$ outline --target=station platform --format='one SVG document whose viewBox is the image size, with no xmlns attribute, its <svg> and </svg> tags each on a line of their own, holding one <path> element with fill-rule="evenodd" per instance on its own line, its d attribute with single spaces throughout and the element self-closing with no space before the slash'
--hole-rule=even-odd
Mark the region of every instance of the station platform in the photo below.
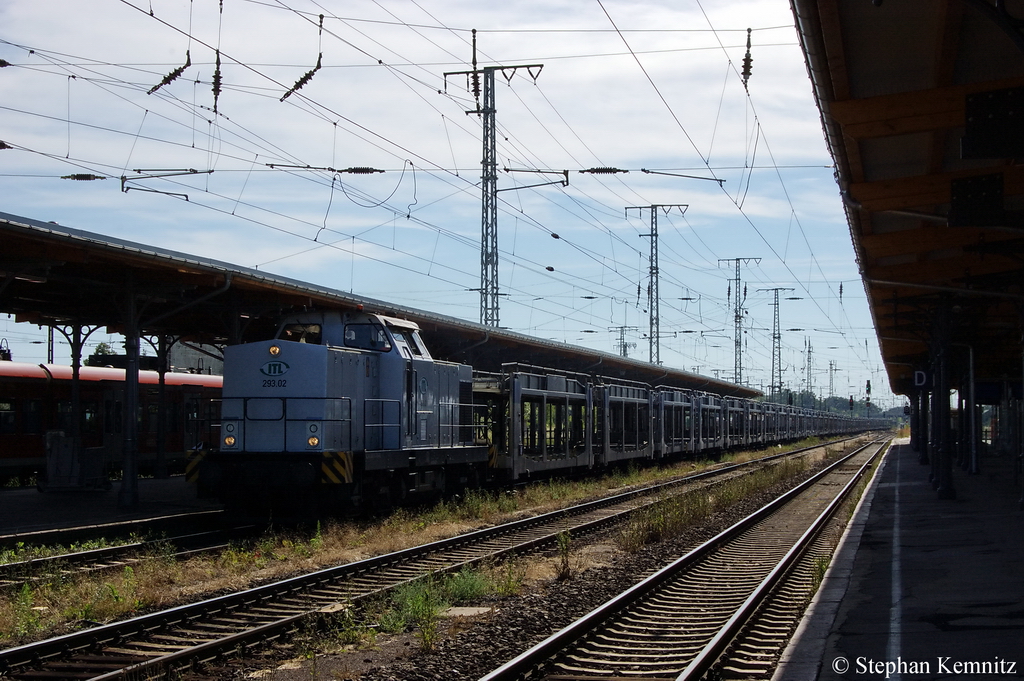
<svg viewBox="0 0 1024 681">
<path fill-rule="evenodd" d="M 0 537 L 63 528 L 121 522 L 168 516 L 199 511 L 220 509 L 221 505 L 211 500 L 197 498 L 195 486 L 186 482 L 185 476 L 173 476 L 166 479 L 138 479 L 138 508 L 130 512 L 121 511 L 118 507 L 119 482 L 114 482 L 111 490 L 103 491 L 50 491 L 42 493 L 33 488 L 0 489 Z"/>
<path fill-rule="evenodd" d="M 931 467 L 920 464 L 908 441 L 899 439 L 889 452 L 865 495 L 839 546 L 831 567 L 773 677 L 777 681 L 861 679 L 963 679 L 1024 678 L 1024 512 L 1020 511 L 1021 489 L 1012 457 L 984 456 L 976 476 L 954 467 L 955 500 L 940 500 L 929 479 Z"/>
</svg>

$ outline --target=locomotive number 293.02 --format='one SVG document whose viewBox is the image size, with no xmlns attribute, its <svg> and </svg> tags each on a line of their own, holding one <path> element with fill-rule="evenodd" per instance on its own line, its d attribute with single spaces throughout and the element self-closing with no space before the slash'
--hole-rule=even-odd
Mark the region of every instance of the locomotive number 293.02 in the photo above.
<svg viewBox="0 0 1024 681">
<path fill-rule="evenodd" d="M 286 387 L 287 379 L 264 379 L 262 383 L 262 387 L 267 388 L 282 387 L 280 388 Z"/>
</svg>

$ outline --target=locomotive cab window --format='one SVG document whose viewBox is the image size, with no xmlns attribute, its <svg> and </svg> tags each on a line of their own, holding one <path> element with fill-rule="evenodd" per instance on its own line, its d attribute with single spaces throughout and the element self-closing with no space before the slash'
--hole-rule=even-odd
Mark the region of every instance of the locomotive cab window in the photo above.
<svg viewBox="0 0 1024 681">
<path fill-rule="evenodd" d="M 354 323 L 345 325 L 345 346 L 353 348 L 384 352 L 391 351 L 391 344 L 383 325 L 372 323 Z"/>
<path fill-rule="evenodd" d="M 429 355 L 425 352 L 422 341 L 414 330 L 410 329 L 399 328 L 389 325 L 388 329 L 402 355 L 407 358 L 429 359 Z"/>
<path fill-rule="evenodd" d="M 322 328 L 320 324 L 287 324 L 283 328 L 279 337 L 282 340 L 312 344 L 322 344 Z"/>
<path fill-rule="evenodd" d="M 410 344 L 413 354 L 424 359 L 430 359 L 431 356 L 417 330 L 407 330 L 405 334 Z"/>
</svg>

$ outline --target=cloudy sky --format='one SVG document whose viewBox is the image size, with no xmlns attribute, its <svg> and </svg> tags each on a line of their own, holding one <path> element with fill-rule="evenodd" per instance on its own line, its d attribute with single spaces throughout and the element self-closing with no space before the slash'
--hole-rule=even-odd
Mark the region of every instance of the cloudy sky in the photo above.
<svg viewBox="0 0 1024 681">
<path fill-rule="evenodd" d="M 734 372 L 734 305 L 738 294 L 744 308 L 743 379 L 757 389 L 770 383 L 774 288 L 782 287 L 783 381 L 795 389 L 807 386 L 807 344 L 815 391 L 862 397 L 866 380 L 873 379 L 874 399 L 888 405 L 884 374 L 811 89 L 786 0 L 556 0 L 495 3 L 460 0 L 99 0 L 92 2 L 5 0 L 0 9 L 0 126 L 0 211 L 236 263 L 479 322 L 481 123 L 471 86 L 461 73 L 472 69 L 472 28 L 477 30 L 477 66 L 506 66 L 496 75 L 501 327 L 616 353 L 624 337 L 629 355 L 647 359 L 651 205 L 658 206 L 661 362 L 731 380 Z M 4 319 L 0 324 L 19 361 L 46 360 L 36 328 Z M 746 91 L 740 76 L 749 27 L 753 67 Z M 105 177 L 91 182 L 60 179 L 75 172 Z M 630 171 L 613 174 L 580 173 L 599 166 Z M 734 286 L 735 258 L 742 258 L 740 291 Z M 348 174 L 348 168 L 373 168 L 384 173 Z M 56 361 L 66 361 L 67 349 L 58 345 Z"/>
</svg>

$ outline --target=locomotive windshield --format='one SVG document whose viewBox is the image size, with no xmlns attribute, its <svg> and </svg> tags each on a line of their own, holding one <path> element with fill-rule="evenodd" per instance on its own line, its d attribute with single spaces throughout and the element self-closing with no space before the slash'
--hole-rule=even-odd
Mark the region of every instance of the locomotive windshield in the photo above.
<svg viewBox="0 0 1024 681">
<path fill-rule="evenodd" d="M 386 352 L 391 350 L 391 345 L 384 327 L 377 323 L 351 323 L 345 325 L 345 346 L 353 348 Z"/>
<path fill-rule="evenodd" d="M 320 324 L 288 324 L 283 327 L 279 337 L 282 340 L 286 340 L 296 342 L 314 344 L 322 344 L 322 328 Z"/>
</svg>

